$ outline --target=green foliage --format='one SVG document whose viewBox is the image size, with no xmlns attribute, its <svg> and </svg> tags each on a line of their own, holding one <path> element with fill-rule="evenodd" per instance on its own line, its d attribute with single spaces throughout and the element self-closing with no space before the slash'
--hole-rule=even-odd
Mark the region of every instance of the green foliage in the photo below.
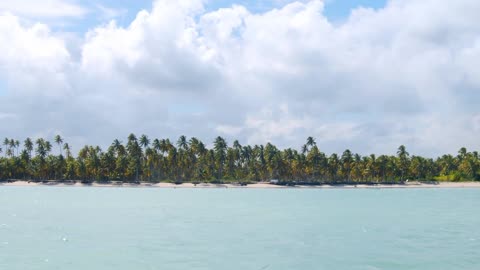
<svg viewBox="0 0 480 270">
<path fill-rule="evenodd" d="M 218 136 L 213 142 L 213 148 L 209 149 L 198 139 L 181 136 L 174 146 L 169 139 L 150 139 L 145 135 L 138 137 L 131 133 L 124 144 L 116 139 L 105 151 L 97 146 L 83 146 L 76 156 L 72 155 L 70 146 L 59 135 L 53 139 L 58 148 L 58 152 L 52 154 L 52 143 L 42 138 L 25 140 L 22 148 L 18 140 L 4 138 L 0 161 L 0 180 L 19 179 L 39 181 L 52 180 L 60 181 L 75 180 L 90 183 L 95 181 L 152 182 L 168 181 L 176 184 L 185 182 L 234 183 L 243 184 L 278 179 L 280 183 L 288 185 L 296 183 L 309 184 L 329 183 L 333 184 L 354 183 L 398 183 L 406 180 L 433 181 L 480 181 L 480 160 L 477 152 L 468 152 L 466 148 L 460 149 L 457 156 L 447 155 L 434 159 L 409 154 L 404 145 L 398 148 L 395 156 L 381 155 L 362 156 L 347 149 L 340 155 L 334 153 L 328 156 L 320 150 L 314 138 L 309 137 L 304 145 L 298 150 L 290 148 L 280 149 L 270 143 L 263 145 L 242 145 L 236 140 L 230 147 L 224 138 Z"/>
</svg>

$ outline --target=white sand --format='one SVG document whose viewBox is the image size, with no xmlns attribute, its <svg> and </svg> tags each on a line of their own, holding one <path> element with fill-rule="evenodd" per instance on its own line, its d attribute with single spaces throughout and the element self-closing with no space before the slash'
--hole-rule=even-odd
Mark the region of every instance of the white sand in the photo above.
<svg viewBox="0 0 480 270">
<path fill-rule="evenodd" d="M 178 185 L 171 183 L 159 183 L 155 184 L 149 183 L 134 184 L 122 183 L 101 184 L 97 183 L 89 184 L 84 184 L 77 182 L 73 184 L 52 182 L 48 183 L 41 183 L 22 181 L 15 181 L 17 182 L 0 183 L 0 187 L 3 186 L 44 186 L 67 187 L 123 187 L 146 188 L 261 188 L 319 188 L 323 189 L 334 188 L 360 189 L 365 188 L 439 188 L 480 188 L 480 182 L 441 182 L 437 184 L 429 184 L 413 182 L 403 185 L 386 185 L 382 184 L 378 185 L 340 185 L 304 186 L 300 186 L 290 187 L 274 185 L 266 182 L 251 184 L 244 186 L 233 184 L 217 184 L 203 183 L 197 184 L 189 183 L 185 183 Z"/>
</svg>

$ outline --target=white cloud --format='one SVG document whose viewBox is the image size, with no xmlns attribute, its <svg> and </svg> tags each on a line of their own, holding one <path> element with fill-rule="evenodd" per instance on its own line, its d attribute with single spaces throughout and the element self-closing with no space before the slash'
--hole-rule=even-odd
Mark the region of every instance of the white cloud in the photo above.
<svg viewBox="0 0 480 270">
<path fill-rule="evenodd" d="M 80 17 L 86 14 L 87 10 L 83 7 L 73 2 L 66 0 L 19 0 L 11 1 L 5 0 L 0 2 L 0 12 L 7 12 L 22 16 L 38 18 L 41 17 L 46 18 L 69 17 Z"/>
<path fill-rule="evenodd" d="M 0 16 L 0 61 L 0 68 L 5 74 L 8 81 L 9 89 L 12 95 L 36 95 L 36 94 L 57 96 L 69 89 L 69 84 L 66 74 L 70 64 L 70 55 L 66 48 L 62 39 L 54 36 L 46 25 L 42 24 L 35 24 L 28 27 L 22 26 L 16 17 L 10 15 Z"/>
<path fill-rule="evenodd" d="M 111 76 L 112 74 L 129 78 L 140 87 L 164 89 L 177 89 L 182 88 L 189 91 L 202 90 L 212 84 L 215 76 L 215 66 L 210 62 L 208 48 L 204 47 L 196 28 L 196 23 L 192 16 L 203 10 L 200 1 L 157 1 L 151 12 L 141 11 L 133 22 L 126 28 L 118 27 L 114 21 L 110 22 L 107 26 L 100 26 L 87 34 L 87 40 L 82 49 L 82 69 L 90 74 Z"/>
<path fill-rule="evenodd" d="M 477 14 L 480 9 L 480 2 L 473 0 L 460 0 L 444 5 L 432 0 L 390 0 L 384 9 L 358 9 L 342 24 L 331 24 L 323 14 L 324 3 L 318 0 L 295 2 L 261 13 L 254 13 L 239 4 L 228 8 L 206 12 L 201 1 L 157 0 L 150 11 L 142 10 L 126 28 L 113 21 L 90 30 L 78 48 L 81 53 L 77 60 L 63 35 L 52 32 L 43 24 L 24 25 L 14 16 L 0 16 L 0 70 L 9 80 L 9 94 L 0 98 L 0 115 L 15 115 L 18 121 L 14 122 L 9 118 L 0 118 L 0 133 L 14 137 L 59 132 L 77 141 L 106 144 L 114 138 L 125 137 L 129 132 L 144 133 L 160 137 L 197 136 L 209 142 L 218 133 L 250 143 L 264 143 L 270 141 L 282 147 L 288 146 L 299 147 L 307 136 L 315 136 L 322 150 L 339 152 L 346 148 L 363 153 L 392 153 L 399 144 L 406 144 L 412 153 L 435 155 L 445 151 L 454 152 L 462 146 L 479 149 L 478 122 L 480 51 L 480 26 Z"/>
<path fill-rule="evenodd" d="M 110 20 L 119 17 L 124 16 L 129 11 L 126 9 L 119 9 L 108 7 L 103 5 L 97 4 L 96 7 L 99 12 L 100 12 L 102 19 L 106 20 Z"/>
<path fill-rule="evenodd" d="M 298 131 L 304 129 L 308 129 L 312 127 L 311 119 L 305 118 L 297 118 L 291 115 L 287 104 L 282 104 L 273 109 L 269 108 L 265 108 L 253 115 L 248 115 L 245 122 L 245 127 L 248 131 L 249 143 L 262 144 L 266 142 L 274 141 L 279 139 L 292 142 L 296 141 L 294 135 L 298 135 Z"/>
<path fill-rule="evenodd" d="M 310 130 L 313 126 L 312 119 L 307 117 L 301 118 L 297 118 L 289 113 L 288 107 L 285 103 L 280 105 L 267 107 L 253 113 L 248 113 L 244 122 L 239 125 L 219 125 L 214 129 L 222 135 L 226 135 L 233 138 L 238 137 L 246 137 L 249 144 L 262 144 L 274 141 L 283 145 L 288 145 L 292 143 L 299 143 L 296 137 L 299 133 L 299 131 Z"/>
<path fill-rule="evenodd" d="M 215 128 L 215 129 L 217 132 L 231 136 L 237 136 L 243 129 L 243 127 L 240 127 L 228 125 L 220 125 Z"/>
</svg>

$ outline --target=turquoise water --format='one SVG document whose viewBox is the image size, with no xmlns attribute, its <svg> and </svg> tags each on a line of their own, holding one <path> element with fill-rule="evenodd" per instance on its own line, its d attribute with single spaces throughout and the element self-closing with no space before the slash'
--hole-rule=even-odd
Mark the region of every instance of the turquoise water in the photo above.
<svg viewBox="0 0 480 270">
<path fill-rule="evenodd" d="M 207 189 L 66 188 L 56 187 L 0 187 L 0 269 L 16 270 L 45 269 L 103 270 L 108 269 L 124 270 L 143 269 L 285 270 L 330 269 L 419 269 L 423 270 L 480 269 L 480 189 L 408 189 L 385 190 L 365 189 L 351 190 L 337 189 L 331 190 Z"/>
</svg>

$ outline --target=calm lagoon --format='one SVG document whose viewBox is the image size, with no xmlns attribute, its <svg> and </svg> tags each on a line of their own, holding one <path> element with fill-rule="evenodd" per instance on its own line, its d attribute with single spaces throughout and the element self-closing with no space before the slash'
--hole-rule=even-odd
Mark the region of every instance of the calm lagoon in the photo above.
<svg viewBox="0 0 480 270">
<path fill-rule="evenodd" d="M 421 270 L 480 269 L 480 189 L 237 189 L 176 189 L 68 187 L 0 187 L 0 269 L 45 270 L 59 269 L 82 270 L 113 270 L 152 269 L 189 270 L 193 269 L 226 270 L 254 270 L 383 269 L 417 269 Z"/>
</svg>

